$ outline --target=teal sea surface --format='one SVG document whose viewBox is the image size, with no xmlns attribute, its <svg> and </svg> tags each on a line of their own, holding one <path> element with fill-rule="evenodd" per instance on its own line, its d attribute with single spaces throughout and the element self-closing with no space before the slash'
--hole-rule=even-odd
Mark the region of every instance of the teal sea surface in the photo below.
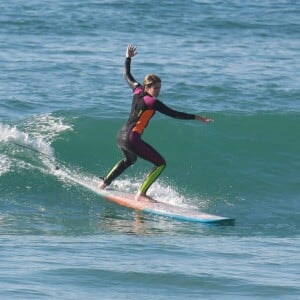
<svg viewBox="0 0 300 300">
<path fill-rule="evenodd" d="M 50 1 L 14 0 L 0 3 L 0 287 L 0 299 L 274 299 L 300 299 L 300 213 L 300 7 L 298 1 L 236 1 L 217 1 L 203 0 L 180 1 L 56 0 Z M 138 54 L 132 59 L 132 74 L 141 82 L 145 74 L 154 73 L 162 77 L 162 89 L 159 99 L 173 109 L 212 117 L 215 121 L 209 124 L 173 119 L 157 113 L 144 133 L 144 139 L 156 148 L 166 159 L 168 166 L 149 191 L 150 196 L 172 204 L 189 207 L 208 213 L 235 218 L 235 226 L 217 226 L 177 221 L 159 216 L 145 215 L 109 202 L 82 185 L 87 182 L 96 188 L 99 181 L 122 156 L 116 144 L 116 134 L 129 115 L 132 94 L 122 75 L 126 47 L 130 42 L 137 45 Z M 135 193 L 152 166 L 139 159 L 136 164 L 113 182 L 112 188 Z"/>
</svg>

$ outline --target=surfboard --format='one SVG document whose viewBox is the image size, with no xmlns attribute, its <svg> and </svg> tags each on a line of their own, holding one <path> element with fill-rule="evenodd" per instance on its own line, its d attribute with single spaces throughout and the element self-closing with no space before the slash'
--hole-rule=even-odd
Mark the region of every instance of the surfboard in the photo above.
<svg viewBox="0 0 300 300">
<path fill-rule="evenodd" d="M 137 210 L 147 214 L 161 216 L 181 221 L 195 222 L 202 223 L 218 224 L 227 225 L 234 225 L 235 220 L 234 219 L 201 212 L 195 209 L 184 207 L 179 206 L 164 202 L 159 201 L 145 197 L 141 197 L 137 200 L 135 199 L 135 195 L 132 194 L 114 190 L 99 190 L 98 194 L 104 198 L 119 205 L 127 207 L 131 209 Z"/>
<path fill-rule="evenodd" d="M 136 195 L 116 190 L 110 188 L 105 190 L 97 188 L 97 185 L 89 180 L 85 179 L 79 178 L 66 171 L 59 168 L 55 168 L 54 173 L 56 176 L 64 178 L 78 184 L 95 193 L 105 199 L 116 204 L 135 210 L 140 211 L 143 213 L 153 215 L 174 219 L 179 221 L 183 221 L 203 223 L 211 224 L 230 225 L 234 225 L 235 221 L 233 218 L 224 217 L 206 213 L 191 208 L 179 206 L 154 199 L 151 200 L 146 197 L 140 197 L 137 201 L 134 196 Z"/>
</svg>

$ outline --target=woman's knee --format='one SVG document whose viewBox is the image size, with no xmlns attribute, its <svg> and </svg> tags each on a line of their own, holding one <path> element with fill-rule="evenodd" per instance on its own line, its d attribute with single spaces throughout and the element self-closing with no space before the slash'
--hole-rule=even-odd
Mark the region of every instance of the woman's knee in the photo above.
<svg viewBox="0 0 300 300">
<path fill-rule="evenodd" d="M 162 166 L 166 167 L 166 163 L 165 159 L 161 156 L 158 160 L 157 158 L 156 165 L 158 166 Z"/>
<path fill-rule="evenodd" d="M 123 160 L 125 165 L 127 166 L 125 167 L 128 167 L 132 165 L 136 162 L 137 158 L 136 156 L 131 156 L 133 157 L 127 157 L 123 159 L 125 160 Z"/>
</svg>

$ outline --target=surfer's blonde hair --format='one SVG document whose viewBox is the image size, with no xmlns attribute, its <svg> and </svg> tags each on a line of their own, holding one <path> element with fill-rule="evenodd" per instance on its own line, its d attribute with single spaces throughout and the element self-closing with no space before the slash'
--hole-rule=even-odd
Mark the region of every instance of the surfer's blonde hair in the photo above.
<svg viewBox="0 0 300 300">
<path fill-rule="evenodd" d="M 143 82 L 144 87 L 150 87 L 155 84 L 157 83 L 161 83 L 161 78 L 154 74 L 149 74 L 147 75 L 146 75 L 143 81 Z"/>
</svg>

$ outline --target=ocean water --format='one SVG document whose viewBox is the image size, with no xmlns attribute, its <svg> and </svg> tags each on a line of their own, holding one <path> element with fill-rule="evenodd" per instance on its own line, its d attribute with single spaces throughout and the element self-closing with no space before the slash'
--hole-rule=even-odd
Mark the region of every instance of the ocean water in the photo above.
<svg viewBox="0 0 300 300">
<path fill-rule="evenodd" d="M 299 239 L 300 219 L 300 63 L 300 7 L 298 1 L 237 1 L 181 1 L 55 0 L 51 1 L 15 0 L 0 3 L 0 299 L 300 299 L 300 243 Z M 149 191 L 150 195 L 170 203 L 192 207 L 209 213 L 236 218 L 235 226 L 209 226 L 144 215 L 108 202 L 81 185 L 87 181 L 96 188 L 99 176 L 103 176 L 122 156 L 116 145 L 116 135 L 130 111 L 131 93 L 122 76 L 125 51 L 128 43 L 137 44 L 139 53 L 132 61 L 132 72 L 140 82 L 146 73 L 155 73 L 162 77 L 163 83 L 160 99 L 175 109 L 211 116 L 215 122 L 208 124 L 178 120 L 157 114 L 145 132 L 144 138 L 162 153 L 167 161 L 167 168 Z M 113 188 L 134 192 L 152 166 L 148 162 L 139 161 L 113 183 Z"/>
</svg>

